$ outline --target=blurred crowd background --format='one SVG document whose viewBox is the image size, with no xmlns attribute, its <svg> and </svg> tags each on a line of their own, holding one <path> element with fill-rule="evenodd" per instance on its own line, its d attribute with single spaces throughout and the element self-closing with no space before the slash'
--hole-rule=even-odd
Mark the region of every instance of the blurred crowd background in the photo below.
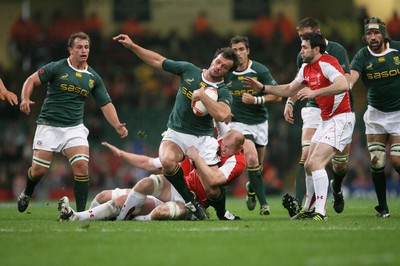
<svg viewBox="0 0 400 266">
<path fill-rule="evenodd" d="M 5 0 L 0 3 L 3 14 L 0 19 L 2 32 L 0 39 L 0 76 L 8 89 L 19 95 L 25 79 L 42 65 L 68 56 L 67 41 L 70 34 L 77 31 L 86 31 L 92 40 L 89 63 L 102 77 L 118 111 L 121 121 L 126 122 L 130 135 L 122 141 L 106 121 L 93 99 L 86 101 L 85 124 L 89 129 L 91 194 L 104 189 L 118 187 L 130 187 L 149 173 L 133 167 L 115 157 L 101 145 L 101 141 L 107 141 L 125 150 L 136 153 L 157 156 L 157 149 L 176 95 L 179 77 L 154 69 L 144 64 L 133 54 L 119 44 L 112 41 L 112 37 L 119 33 L 126 33 L 136 42 L 171 59 L 188 61 L 207 69 L 217 48 L 229 45 L 229 39 L 235 35 L 247 35 L 250 40 L 250 58 L 265 64 L 279 84 L 290 82 L 296 74 L 296 56 L 300 49 L 300 42 L 295 29 L 298 21 L 307 15 L 319 19 L 323 35 L 329 39 L 340 43 L 346 48 L 351 59 L 362 45 L 363 18 L 371 16 L 379 16 L 387 22 L 389 35 L 396 40 L 400 40 L 400 20 L 397 16 L 396 1 L 389 1 L 383 10 L 372 1 L 337 1 L 329 4 L 312 1 L 230 0 L 80 0 L 57 3 L 46 0 L 27 0 L 17 1 Z M 32 152 L 32 143 L 36 120 L 45 94 L 45 86 L 34 90 L 32 98 L 35 103 L 29 116 L 22 114 L 17 107 L 0 102 L 0 200 L 11 200 L 23 190 L 27 170 L 31 164 Z M 268 105 L 270 116 L 269 121 L 270 137 L 263 169 L 267 195 L 291 192 L 294 188 L 294 176 L 300 156 L 301 146 L 300 142 L 301 126 L 300 110 L 304 103 L 296 103 L 295 125 L 288 125 L 282 116 L 285 100 L 281 104 Z M 369 157 L 366 147 L 362 116 L 366 106 L 366 91 L 360 81 L 353 89 L 356 103 L 357 124 L 353 137 L 349 171 L 345 180 L 346 194 L 357 197 L 374 197 L 369 168 Z M 71 188 L 73 180 L 68 161 L 61 155 L 55 155 L 49 175 L 38 186 L 34 197 L 41 199 L 56 199 L 65 194 L 72 196 Z M 398 175 L 387 163 L 389 196 L 397 196 L 400 192 Z M 245 196 L 246 176 L 242 176 L 228 191 L 232 196 Z"/>
</svg>

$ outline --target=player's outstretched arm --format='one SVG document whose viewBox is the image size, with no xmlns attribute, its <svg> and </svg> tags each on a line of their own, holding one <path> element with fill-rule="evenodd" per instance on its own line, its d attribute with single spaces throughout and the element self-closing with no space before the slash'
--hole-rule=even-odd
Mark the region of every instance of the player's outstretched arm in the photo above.
<svg viewBox="0 0 400 266">
<path fill-rule="evenodd" d="M 113 145 L 112 145 L 107 142 L 102 142 L 102 145 L 108 148 L 114 155 L 119 157 L 123 159 L 132 165 L 136 167 L 144 169 L 148 171 L 157 171 L 160 169 L 155 166 L 154 162 L 157 158 L 148 157 L 148 156 L 131 153 L 121 150 Z"/>
<path fill-rule="evenodd" d="M 137 55 L 142 61 L 156 68 L 162 69 L 162 64 L 166 58 L 163 56 L 153 51 L 144 48 L 140 46 L 133 42 L 129 36 L 125 34 L 120 34 L 114 37 L 113 36 L 113 40 L 118 42 L 120 43 Z"/>
</svg>

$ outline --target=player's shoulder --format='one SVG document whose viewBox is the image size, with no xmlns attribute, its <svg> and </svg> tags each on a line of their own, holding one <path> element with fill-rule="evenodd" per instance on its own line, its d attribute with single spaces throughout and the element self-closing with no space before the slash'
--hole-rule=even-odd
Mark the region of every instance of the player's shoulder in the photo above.
<svg viewBox="0 0 400 266">
<path fill-rule="evenodd" d="M 186 68 L 198 70 L 201 69 L 192 63 L 187 61 L 177 61 L 170 59 L 166 59 L 165 61 L 164 59 L 163 65 L 176 66 L 174 67 Z"/>
<path fill-rule="evenodd" d="M 338 62 L 337 58 L 331 55 L 327 54 L 322 54 L 324 55 L 321 55 L 320 61 L 323 62 L 333 63 Z"/>
<path fill-rule="evenodd" d="M 100 75 L 89 65 L 88 66 L 87 71 L 92 74 L 95 78 L 101 79 Z"/>
<path fill-rule="evenodd" d="M 390 48 L 397 49 L 395 50 L 400 50 L 400 41 L 390 40 L 389 39 L 389 44 Z"/>
<path fill-rule="evenodd" d="M 340 49 L 341 49 L 345 50 L 344 46 L 339 43 L 334 41 L 328 40 L 328 43 L 327 48 Z"/>
</svg>

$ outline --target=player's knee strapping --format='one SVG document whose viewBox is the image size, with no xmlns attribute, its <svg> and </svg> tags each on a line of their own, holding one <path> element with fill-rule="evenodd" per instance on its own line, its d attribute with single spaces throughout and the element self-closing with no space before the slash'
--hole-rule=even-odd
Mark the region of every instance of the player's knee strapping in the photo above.
<svg viewBox="0 0 400 266">
<path fill-rule="evenodd" d="M 69 159 L 69 162 L 71 165 L 77 161 L 82 160 L 87 161 L 88 163 L 89 159 L 89 156 L 85 154 L 77 154 L 75 155 Z"/>
<path fill-rule="evenodd" d="M 33 160 L 32 158 L 33 163 L 34 163 L 46 168 L 50 168 L 51 162 L 51 161 L 44 160 L 39 158 L 40 157 L 33 156 Z"/>
<path fill-rule="evenodd" d="M 247 167 L 247 171 L 252 172 L 258 172 L 263 168 L 259 165 L 257 166 Z"/>
<path fill-rule="evenodd" d="M 390 154 L 392 156 L 400 156 L 400 143 L 395 143 L 391 145 Z"/>
<path fill-rule="evenodd" d="M 88 182 L 89 180 L 89 175 L 81 176 L 74 175 L 74 180 L 77 182 Z"/>
<path fill-rule="evenodd" d="M 311 140 L 306 140 L 302 142 L 302 150 L 303 150 L 310 147 L 311 143 Z"/>
<path fill-rule="evenodd" d="M 150 194 L 153 196 L 158 197 L 161 193 L 164 185 L 163 183 L 163 179 L 161 175 L 157 175 L 152 174 L 149 178 L 153 181 L 153 186 L 154 188 L 152 193 Z"/>
<path fill-rule="evenodd" d="M 184 212 L 179 206 L 176 202 L 172 201 L 170 201 L 166 203 L 169 209 L 169 213 L 170 219 L 176 219 L 180 218 L 181 215 L 185 213 Z"/>
<path fill-rule="evenodd" d="M 347 164 L 349 159 L 349 155 L 335 155 L 333 159 L 332 160 L 333 162 L 343 164 Z"/>
<path fill-rule="evenodd" d="M 115 188 L 115 189 L 111 191 L 111 200 L 113 200 L 123 195 L 127 195 L 126 190 L 126 189 Z"/>
<path fill-rule="evenodd" d="M 372 171 L 377 173 L 379 172 L 383 172 L 384 170 L 386 159 L 386 145 L 382 143 L 376 142 L 369 142 L 368 145 L 368 149 L 370 154 L 371 162 L 371 169 Z"/>
</svg>

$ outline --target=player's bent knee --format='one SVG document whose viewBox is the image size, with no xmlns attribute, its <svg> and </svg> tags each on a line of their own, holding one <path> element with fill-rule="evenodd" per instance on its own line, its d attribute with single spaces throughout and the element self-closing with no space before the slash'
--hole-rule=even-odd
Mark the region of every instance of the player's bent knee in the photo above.
<svg viewBox="0 0 400 266">
<path fill-rule="evenodd" d="M 158 197 L 161 193 L 164 186 L 164 184 L 163 180 L 162 175 L 157 175 L 151 174 L 153 175 L 150 175 L 149 179 L 152 180 L 153 184 L 153 192 L 150 194 L 153 196 Z"/>
<path fill-rule="evenodd" d="M 348 166 L 349 155 L 336 155 L 332 160 L 333 169 L 335 173 L 342 173 L 342 174 L 346 173 Z"/>
<path fill-rule="evenodd" d="M 386 148 L 385 144 L 376 142 L 372 142 L 368 143 L 368 149 L 370 154 L 371 164 L 371 168 L 378 170 L 384 168 L 386 160 Z"/>
<path fill-rule="evenodd" d="M 184 216 L 186 212 L 186 208 L 181 208 L 177 202 L 171 201 L 166 203 L 169 209 L 169 218 L 173 220 L 179 219 L 183 217 Z"/>
</svg>

